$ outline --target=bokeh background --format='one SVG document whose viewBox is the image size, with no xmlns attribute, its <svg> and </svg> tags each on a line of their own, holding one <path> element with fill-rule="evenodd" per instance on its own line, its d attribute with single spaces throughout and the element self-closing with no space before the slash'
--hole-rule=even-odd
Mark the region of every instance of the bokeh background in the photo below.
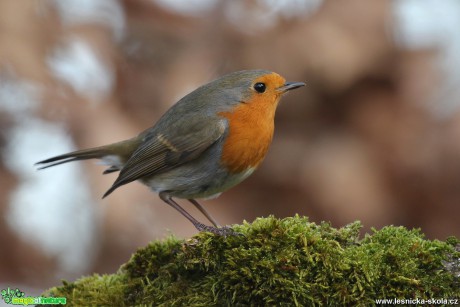
<svg viewBox="0 0 460 307">
<path fill-rule="evenodd" d="M 344 1 L 322 0 L 183 0 L 48 0 L 15 1 L 0 0 L 0 260 L 0 288 L 18 287 L 28 295 L 36 295 L 65 279 L 72 280 L 82 275 L 114 272 L 138 248 L 171 234 L 186 238 L 197 232 L 192 225 L 140 183 L 128 184 L 102 201 L 101 197 L 117 174 L 102 176 L 103 167 L 89 160 L 37 172 L 33 164 L 42 159 L 76 149 L 106 144 L 133 136 L 153 124 L 178 99 L 200 85 L 228 72 L 258 68 L 276 71 L 291 81 L 306 81 L 308 86 L 286 95 L 277 111 L 275 137 L 269 153 L 261 168 L 245 182 L 214 200 L 204 201 L 205 205 L 221 224 L 241 223 L 272 214 L 280 218 L 297 214 L 309 216 L 313 222 L 330 221 L 336 228 L 359 219 L 364 224 L 363 233 L 389 224 L 420 228 L 430 239 L 444 239 L 450 235 L 460 236 L 460 35 L 460 3 L 455 0 Z M 195 215 L 205 221 L 189 203 L 182 204 Z"/>
</svg>

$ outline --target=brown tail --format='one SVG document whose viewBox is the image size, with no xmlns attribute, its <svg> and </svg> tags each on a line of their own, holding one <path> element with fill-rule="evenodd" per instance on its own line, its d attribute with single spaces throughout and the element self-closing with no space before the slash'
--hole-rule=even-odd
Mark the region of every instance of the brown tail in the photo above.
<svg viewBox="0 0 460 307">
<path fill-rule="evenodd" d="M 113 155 L 118 157 L 122 163 L 126 162 L 140 143 L 140 138 L 135 137 L 131 139 L 108 145 L 104 146 L 80 150 L 60 155 L 44 160 L 40 161 L 34 164 L 39 166 L 39 170 L 66 163 L 75 161 L 91 159 L 101 159 L 107 156 Z M 106 170 L 103 174 L 114 172 L 119 170 L 120 165 L 113 165 Z"/>
<path fill-rule="evenodd" d="M 47 168 L 65 163 L 70 162 L 95 158 L 100 159 L 104 157 L 113 153 L 109 146 L 103 146 L 101 147 L 91 148 L 72 152 L 60 155 L 44 160 L 35 163 L 35 165 L 39 165 L 39 170 Z"/>
</svg>

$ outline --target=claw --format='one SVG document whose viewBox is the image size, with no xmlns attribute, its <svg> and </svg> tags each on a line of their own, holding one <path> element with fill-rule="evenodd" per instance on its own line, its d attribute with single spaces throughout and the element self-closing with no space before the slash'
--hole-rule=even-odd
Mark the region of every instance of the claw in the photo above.
<svg viewBox="0 0 460 307">
<path fill-rule="evenodd" d="M 195 226 L 200 232 L 203 231 L 210 232 L 217 235 L 226 237 L 229 236 L 244 236 L 242 233 L 236 232 L 231 228 L 227 226 L 218 228 L 216 227 L 208 226 L 201 223 L 197 223 Z"/>
</svg>

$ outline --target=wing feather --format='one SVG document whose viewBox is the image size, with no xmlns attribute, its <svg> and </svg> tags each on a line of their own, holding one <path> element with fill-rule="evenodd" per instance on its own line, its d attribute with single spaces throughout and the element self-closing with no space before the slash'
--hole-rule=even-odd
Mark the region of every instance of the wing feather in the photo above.
<svg viewBox="0 0 460 307">
<path fill-rule="evenodd" d="M 196 158 L 224 135 L 227 125 L 225 119 L 217 119 L 210 122 L 209 118 L 200 117 L 196 117 L 191 120 L 182 120 L 180 124 L 172 125 L 160 132 L 146 133 L 144 141 L 128 160 L 121 170 L 117 179 L 109 190 L 105 193 L 103 197 L 107 196 L 117 188 L 128 183 L 147 176 L 151 176 L 158 172 L 167 170 L 192 160 Z"/>
</svg>

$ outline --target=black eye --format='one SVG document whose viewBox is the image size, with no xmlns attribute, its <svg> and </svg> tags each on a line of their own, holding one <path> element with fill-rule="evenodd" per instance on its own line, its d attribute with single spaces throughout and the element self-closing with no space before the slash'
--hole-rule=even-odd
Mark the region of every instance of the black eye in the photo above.
<svg viewBox="0 0 460 307">
<path fill-rule="evenodd" d="M 254 83 L 254 88 L 257 92 L 261 93 L 265 92 L 266 88 L 266 85 L 263 83 L 259 82 L 255 84 Z"/>
</svg>

